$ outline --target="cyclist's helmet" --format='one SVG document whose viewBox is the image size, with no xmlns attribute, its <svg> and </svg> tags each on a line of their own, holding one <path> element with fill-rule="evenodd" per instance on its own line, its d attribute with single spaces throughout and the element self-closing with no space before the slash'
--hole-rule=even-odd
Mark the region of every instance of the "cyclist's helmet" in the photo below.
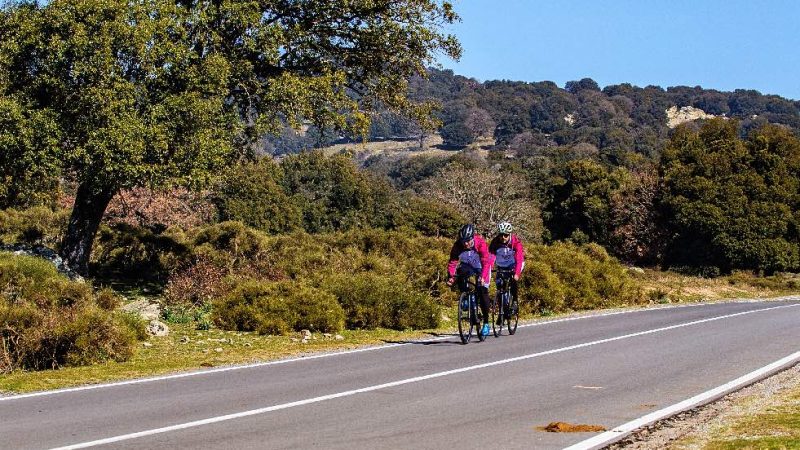
<svg viewBox="0 0 800 450">
<path fill-rule="evenodd" d="M 475 229 L 473 224 L 465 224 L 459 231 L 458 237 L 461 242 L 468 242 L 473 238 L 475 233 Z"/>
<path fill-rule="evenodd" d="M 507 221 L 503 221 L 498 224 L 498 232 L 501 234 L 511 234 L 513 229 L 511 224 Z"/>
</svg>

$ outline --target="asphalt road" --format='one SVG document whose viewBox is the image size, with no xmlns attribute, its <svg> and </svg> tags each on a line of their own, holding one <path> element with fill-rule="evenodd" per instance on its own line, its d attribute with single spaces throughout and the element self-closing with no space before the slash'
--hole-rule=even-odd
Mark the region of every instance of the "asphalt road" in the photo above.
<svg viewBox="0 0 800 450">
<path fill-rule="evenodd" d="M 459 345 L 457 336 L 255 366 L 195 373 L 185 376 L 31 396 L 0 398 L 0 448 L 21 449 L 93 446 L 130 449 L 175 448 L 341 449 L 564 448 L 590 438 L 598 433 L 549 433 L 537 429 L 555 421 L 595 425 L 613 428 L 726 383 L 800 350 L 800 297 L 778 301 L 726 303 L 640 310 L 539 323 L 519 328 L 516 335 Z"/>
</svg>

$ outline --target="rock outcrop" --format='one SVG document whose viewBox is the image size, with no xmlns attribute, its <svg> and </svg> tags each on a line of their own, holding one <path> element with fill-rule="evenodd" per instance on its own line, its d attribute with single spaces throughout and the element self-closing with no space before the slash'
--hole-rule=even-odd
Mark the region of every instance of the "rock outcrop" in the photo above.
<svg viewBox="0 0 800 450">
<path fill-rule="evenodd" d="M 700 119 L 707 119 L 714 118 L 715 116 L 707 113 L 701 109 L 689 106 L 681 107 L 679 110 L 677 106 L 673 106 L 665 110 L 668 119 L 667 126 L 671 129 L 682 123 Z"/>
</svg>

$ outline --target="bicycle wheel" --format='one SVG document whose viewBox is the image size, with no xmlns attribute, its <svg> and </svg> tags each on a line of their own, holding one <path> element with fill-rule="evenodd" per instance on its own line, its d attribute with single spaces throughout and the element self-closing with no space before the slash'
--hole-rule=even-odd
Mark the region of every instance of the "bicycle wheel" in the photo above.
<svg viewBox="0 0 800 450">
<path fill-rule="evenodd" d="M 471 303 L 467 292 L 461 294 L 457 306 L 458 328 L 460 337 L 462 344 L 467 344 L 470 340 L 472 335 L 473 329 L 472 317 L 471 316 L 472 308 L 468 306 L 467 308 L 462 308 L 462 306 L 465 302 L 469 305 Z"/>
<path fill-rule="evenodd" d="M 473 313 L 475 328 L 476 333 L 480 342 L 482 342 L 487 338 L 482 332 L 483 317 L 478 306 L 477 301 L 476 294 L 472 292 L 472 302 L 471 302 Z"/>
<path fill-rule="evenodd" d="M 509 334 L 511 335 L 515 334 L 517 327 L 519 318 L 519 314 L 518 299 L 511 297 L 511 300 L 509 304 L 509 310 L 507 314 L 507 323 Z M 509 292 L 505 294 L 510 296 Z"/>
<path fill-rule="evenodd" d="M 494 298 L 491 307 L 491 315 L 490 319 L 492 323 L 493 329 L 493 333 L 495 337 L 499 337 L 502 333 L 505 319 L 504 318 L 504 311 L 502 305 L 502 295 L 499 291 Z"/>
</svg>

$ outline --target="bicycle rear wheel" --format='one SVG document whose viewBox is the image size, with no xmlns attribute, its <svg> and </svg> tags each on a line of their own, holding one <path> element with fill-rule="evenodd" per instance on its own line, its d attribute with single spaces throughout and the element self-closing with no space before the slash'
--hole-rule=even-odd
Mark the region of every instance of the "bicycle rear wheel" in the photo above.
<svg viewBox="0 0 800 450">
<path fill-rule="evenodd" d="M 502 306 L 502 293 L 497 293 L 493 300 L 491 307 L 491 314 L 490 319 L 492 323 L 494 336 L 498 337 L 502 334 L 505 320 L 504 316 L 505 312 Z"/>
<path fill-rule="evenodd" d="M 511 335 L 515 334 L 517 328 L 519 317 L 519 313 L 518 300 L 512 296 L 511 300 L 509 303 L 510 306 L 507 315 L 507 323 L 509 334 Z"/>
<path fill-rule="evenodd" d="M 472 307 L 462 308 L 462 306 L 466 301 L 467 306 L 471 303 L 467 293 L 462 293 L 459 299 L 457 307 L 458 326 L 459 334 L 462 344 L 466 344 L 470 341 L 473 331 L 473 327 L 474 327 L 471 315 L 472 311 Z"/>
</svg>

